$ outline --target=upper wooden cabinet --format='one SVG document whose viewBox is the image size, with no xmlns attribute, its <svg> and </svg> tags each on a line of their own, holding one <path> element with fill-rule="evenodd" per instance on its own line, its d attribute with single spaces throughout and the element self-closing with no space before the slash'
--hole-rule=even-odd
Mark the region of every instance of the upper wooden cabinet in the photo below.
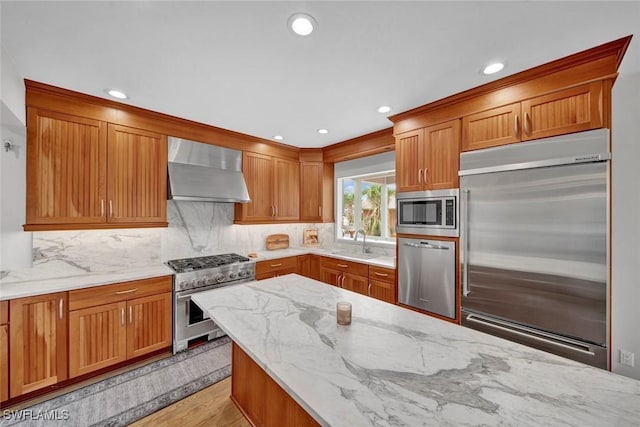
<svg viewBox="0 0 640 427">
<path fill-rule="evenodd" d="M 9 358 L 10 368 L 10 397 L 14 397 L 55 384 L 67 378 L 67 292 L 56 293 L 16 299 L 11 300 L 9 310 L 10 317 L 9 332 L 11 346 Z"/>
<path fill-rule="evenodd" d="M 297 221 L 299 217 L 299 165 L 297 161 L 244 151 L 243 156 L 243 171 L 251 202 L 242 204 L 236 204 L 235 219 L 236 223 L 263 223 L 281 221 Z"/>
<path fill-rule="evenodd" d="M 396 176 L 398 192 L 458 188 L 458 160 L 460 148 L 460 120 L 454 120 L 401 134 L 396 137 Z"/>
<path fill-rule="evenodd" d="M 300 162 L 300 222 L 333 222 L 333 164 L 326 164 L 322 162 Z"/>
<path fill-rule="evenodd" d="M 514 103 L 463 117 L 462 128 L 462 151 L 467 151 L 576 132 L 603 127 L 603 81 L 596 81 L 591 83 Z"/>
<path fill-rule="evenodd" d="M 161 135 L 75 116 L 28 107 L 27 112 L 27 202 L 25 231 L 67 229 L 166 226 L 166 170 L 167 156 L 166 137 Z"/>
</svg>

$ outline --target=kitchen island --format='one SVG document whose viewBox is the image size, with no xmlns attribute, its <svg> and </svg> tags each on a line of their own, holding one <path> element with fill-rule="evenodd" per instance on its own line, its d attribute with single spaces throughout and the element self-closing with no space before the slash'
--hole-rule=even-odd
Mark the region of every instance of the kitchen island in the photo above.
<svg viewBox="0 0 640 427">
<path fill-rule="evenodd" d="M 198 293 L 192 297 L 232 339 L 236 348 L 249 357 L 319 424 L 332 426 L 513 425 L 637 426 L 640 421 L 640 382 L 421 314 L 297 275 L 294 274 Z M 335 309 L 337 301 L 350 301 L 353 306 L 353 320 L 350 326 L 337 326 Z M 246 369 L 239 373 L 234 365 L 232 375 L 243 376 L 246 388 L 252 385 Z M 247 414 L 251 408 L 240 408 Z"/>
</svg>

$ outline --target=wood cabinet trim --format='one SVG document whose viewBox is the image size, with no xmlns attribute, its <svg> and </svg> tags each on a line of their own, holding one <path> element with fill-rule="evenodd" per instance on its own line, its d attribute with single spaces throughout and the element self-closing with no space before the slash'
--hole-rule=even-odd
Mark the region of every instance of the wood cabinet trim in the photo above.
<svg viewBox="0 0 640 427">
<path fill-rule="evenodd" d="M 95 286 L 69 291 L 69 310 L 75 310 L 127 300 L 172 291 L 172 276 L 161 276 L 157 277 L 124 282 L 114 284 Z"/>
<path fill-rule="evenodd" d="M 369 156 L 387 151 L 393 151 L 395 148 L 395 142 L 393 136 L 393 128 L 387 128 L 351 139 L 340 142 L 323 148 L 323 161 L 332 163 Z"/>
</svg>

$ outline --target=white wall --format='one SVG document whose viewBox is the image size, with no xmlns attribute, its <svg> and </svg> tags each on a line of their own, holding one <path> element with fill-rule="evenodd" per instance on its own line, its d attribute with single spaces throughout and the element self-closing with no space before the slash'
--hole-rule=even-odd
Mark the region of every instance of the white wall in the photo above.
<svg viewBox="0 0 640 427">
<path fill-rule="evenodd" d="M 612 250 L 612 370 L 617 373 L 640 380 L 640 163 L 640 73 L 623 74 L 624 61 L 620 73 L 613 89 L 612 157 Z M 619 352 L 621 348 L 635 353 L 635 365 L 633 368 L 619 364 Z"/>
<path fill-rule="evenodd" d="M 25 98 L 25 92 L 23 80 L 15 70 L 11 59 L 3 47 L 0 52 L 1 56 L 0 67 L 0 98 L 2 101 L 18 120 L 18 121 L 24 125 L 26 124 Z"/>
</svg>

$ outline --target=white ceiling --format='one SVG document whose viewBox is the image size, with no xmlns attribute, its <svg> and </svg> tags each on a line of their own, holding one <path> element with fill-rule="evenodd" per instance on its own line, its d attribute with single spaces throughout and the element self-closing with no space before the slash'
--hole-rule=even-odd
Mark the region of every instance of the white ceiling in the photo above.
<svg viewBox="0 0 640 427">
<path fill-rule="evenodd" d="M 640 2 L 548 2 L 372 1 L 368 2 L 292 1 L 281 2 L 87 1 L 60 2 L 2 1 L 0 5 L 2 55 L 22 77 L 105 98 L 104 88 L 119 87 L 131 96 L 126 102 L 133 105 L 268 139 L 279 133 L 285 137 L 284 143 L 300 147 L 321 147 L 392 126 L 386 117 L 470 88 L 640 31 Z M 296 12 L 307 12 L 319 22 L 318 30 L 308 37 L 296 37 L 286 29 L 287 17 Z M 640 73 L 640 34 L 636 34 L 621 67 L 621 73 Z M 507 62 L 506 69 L 492 77 L 481 76 L 478 69 L 495 58 Z M 386 103 L 394 108 L 389 114 L 378 114 L 375 108 Z M 318 135 L 318 128 L 330 129 L 328 135 Z"/>
</svg>

